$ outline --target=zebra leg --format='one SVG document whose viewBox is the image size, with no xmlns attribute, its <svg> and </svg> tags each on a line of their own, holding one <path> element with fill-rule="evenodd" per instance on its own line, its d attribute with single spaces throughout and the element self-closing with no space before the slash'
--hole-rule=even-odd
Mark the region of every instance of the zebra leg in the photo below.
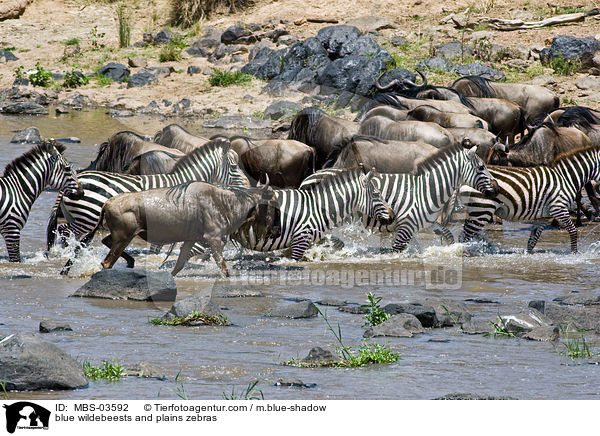
<svg viewBox="0 0 600 436">
<path fill-rule="evenodd" d="M 600 216 L 600 199 L 593 188 L 591 181 L 584 186 L 586 193 L 594 209 L 595 213 L 596 216 Z"/>
<path fill-rule="evenodd" d="M 442 237 L 443 241 L 444 242 L 448 245 L 451 245 L 455 243 L 454 237 L 452 233 L 448 228 L 441 224 L 436 221 L 436 222 L 433 223 L 432 228 L 434 232 L 438 235 Z"/>
<path fill-rule="evenodd" d="M 410 227 L 406 226 L 402 226 L 398 228 L 395 236 L 394 241 L 392 245 L 392 249 L 401 252 L 405 250 L 413 235 L 413 231 Z"/>
<path fill-rule="evenodd" d="M 194 241 L 185 241 L 181 246 L 179 255 L 174 268 L 171 273 L 174 277 L 185 265 L 191 257 L 191 251 L 195 243 Z"/>
<path fill-rule="evenodd" d="M 307 234 L 303 233 L 302 234 L 294 236 L 291 243 L 291 248 L 292 252 L 291 254 L 291 258 L 297 261 L 300 261 L 310 244 L 311 240 Z"/>
<path fill-rule="evenodd" d="M 9 257 L 9 262 L 21 262 L 20 251 L 20 227 L 13 225 L 9 225 L 2 229 L 1 233 L 5 241 L 6 246 Z"/>
<path fill-rule="evenodd" d="M 476 217 L 469 217 L 465 220 L 461 234 L 459 237 L 459 242 L 470 242 L 475 234 L 479 234 L 484 228 L 486 224 L 491 222 L 493 215 L 488 213 L 486 213 Z"/>
<path fill-rule="evenodd" d="M 550 212 L 556 219 L 561 227 L 565 228 L 569 232 L 571 252 L 575 255 L 578 251 L 577 249 L 578 237 L 577 230 L 570 217 L 567 208 L 563 209 L 558 209 L 550 210 Z"/>
<path fill-rule="evenodd" d="M 527 253 L 530 254 L 532 253 L 534 248 L 537 243 L 540 236 L 546 227 L 546 225 L 534 225 L 531 231 L 529 239 L 527 245 Z"/>
</svg>

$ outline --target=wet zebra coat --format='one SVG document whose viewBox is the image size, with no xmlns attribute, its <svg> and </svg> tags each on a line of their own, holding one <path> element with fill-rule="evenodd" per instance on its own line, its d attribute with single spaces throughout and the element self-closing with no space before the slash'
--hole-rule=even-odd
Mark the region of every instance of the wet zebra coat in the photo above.
<svg viewBox="0 0 600 436">
<path fill-rule="evenodd" d="M 11 263 L 20 261 L 20 232 L 26 222 L 33 204 L 46 187 L 50 186 L 62 192 L 66 195 L 76 198 L 83 193 L 73 170 L 68 162 L 61 154 L 65 147 L 51 141 L 47 141 L 37 145 L 7 165 L 3 175 L 0 179 L 0 233 L 4 237 Z"/>
<path fill-rule="evenodd" d="M 221 184 L 248 187 L 250 182 L 237 164 L 237 157 L 234 152 L 230 150 L 230 144 L 228 140 L 218 139 L 207 144 L 202 148 L 194 150 L 179 161 L 170 174 L 161 174 L 141 176 L 127 175 L 94 171 L 85 171 L 79 174 L 79 179 L 84 189 L 85 194 L 80 200 L 75 201 L 59 196 L 48 226 L 48 250 L 53 245 L 57 227 L 56 215 L 59 204 L 67 221 L 66 225 L 57 226 L 60 234 L 67 234 L 71 233 L 78 237 L 88 233 L 95 227 L 103 205 L 110 198 L 121 193 L 142 191 L 155 188 L 170 187 L 190 181 L 202 181 Z"/>
<path fill-rule="evenodd" d="M 450 241 L 454 239 L 450 231 L 437 224 L 436 220 L 456 189 L 465 183 L 488 195 L 493 195 L 495 191 L 492 179 L 483 162 L 476 154 L 476 147 L 467 150 L 460 146 L 451 146 L 443 149 L 419 163 L 415 174 L 377 174 L 373 179 L 373 184 L 380 190 L 383 200 L 390 205 L 393 211 L 393 221 L 388 224 L 369 217 L 362 216 L 364 227 L 385 232 L 394 232 L 395 236 L 392 248 L 399 251 L 403 251 L 414 234 L 420 230 L 430 226 Z M 309 186 L 327 178 L 335 170 L 324 170 L 306 178 L 302 186 Z"/>
<path fill-rule="evenodd" d="M 499 192 L 497 197 L 493 199 L 485 198 L 479 193 L 465 187 L 460 192 L 460 197 L 467 210 L 468 216 L 465 222 L 461 239 L 468 241 L 483 229 L 486 223 L 491 222 L 494 214 L 508 221 L 517 221 L 536 222 L 531 232 L 527 247 L 527 252 L 532 252 L 549 219 L 555 218 L 561 226 L 569 232 L 571 251 L 577 253 L 577 231 L 569 215 L 569 209 L 575 202 L 576 195 L 587 182 L 600 179 L 600 147 L 588 147 L 558 155 L 553 166 L 544 166 L 523 168 L 513 167 L 489 167 L 489 171 L 498 183 Z"/>
</svg>

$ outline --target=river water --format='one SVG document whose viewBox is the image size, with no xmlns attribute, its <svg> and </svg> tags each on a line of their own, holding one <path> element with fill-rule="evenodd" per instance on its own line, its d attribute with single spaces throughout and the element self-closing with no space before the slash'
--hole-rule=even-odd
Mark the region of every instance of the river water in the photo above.
<svg viewBox="0 0 600 436">
<path fill-rule="evenodd" d="M 568 255 L 568 235 L 555 229 L 544 233 L 533 256 L 522 253 L 530 230 L 526 224 L 506 224 L 488 229 L 492 249 L 477 245 L 441 247 L 438 238 L 426 232 L 420 233 L 407 254 L 397 255 L 379 250 L 392 244 L 389 239 L 365 233 L 354 223 L 333 232 L 347 244 L 341 251 L 324 245 L 311 248 L 307 254 L 311 262 L 295 262 L 265 254 L 239 253 L 229 246 L 225 255 L 233 274 L 229 286 L 240 288 L 253 284 L 265 297 L 215 299 L 233 325 L 228 327 L 168 327 L 151 325 L 148 320 L 162 315 L 171 305 L 68 297 L 96 271 L 107 250 L 96 240 L 91 251 L 74 264 L 71 277 L 59 277 L 60 269 L 71 253 L 65 249 L 54 249 L 48 259 L 44 255 L 46 222 L 57 193 L 44 192 L 35 204 L 22 235 L 23 264 L 9 264 L 4 245 L 0 251 L 0 336 L 16 332 L 37 332 L 40 320 L 69 323 L 73 331 L 43 335 L 79 361 L 115 361 L 128 368 L 144 360 L 166 375 L 167 380 L 128 377 L 116 383 L 92 382 L 87 389 L 59 392 L 10 393 L 11 398 L 66 399 L 139 399 L 176 398 L 183 388 L 188 399 L 219 399 L 223 393 L 241 392 L 255 379 L 266 399 L 429 399 L 455 392 L 533 399 L 600 399 L 600 367 L 566 357 L 564 344 L 466 335 L 453 328 L 431 330 L 411 338 L 379 338 L 374 341 L 390 345 L 403 358 L 396 363 L 353 369 L 320 368 L 308 369 L 281 365 L 286 360 L 305 357 L 314 345 L 332 349 L 337 343 L 321 317 L 297 320 L 265 317 L 269 310 L 284 299 L 341 300 L 363 304 L 368 291 L 382 297 L 382 304 L 444 299 L 459 302 L 474 298 L 495 301 L 489 304 L 465 302 L 477 318 L 518 313 L 532 300 L 550 300 L 573 291 L 596 291 L 600 258 L 600 229 L 593 224 L 580 228 L 580 255 Z M 35 125 L 46 138 L 79 137 L 82 142 L 67 145 L 66 157 L 82 168 L 95 156 L 95 145 L 122 129 L 150 135 L 169 123 L 165 120 L 140 118 L 112 119 L 101 110 L 46 117 L 0 117 L 0 167 L 30 148 L 26 145 L 8 143 L 16 130 Z M 213 285 L 222 283 L 215 262 L 192 261 L 176 279 L 179 299 L 201 292 L 211 292 Z M 342 312 L 331 306 L 319 306 L 333 326 L 340 324 L 345 345 L 360 346 L 363 332 L 361 316 Z M 146 254 L 144 245 L 138 244 L 137 267 L 157 270 L 164 257 Z M 303 389 L 273 386 L 279 378 L 297 378 L 316 387 Z M 275 271 L 269 282 L 259 282 L 266 270 L 252 271 L 247 266 L 262 265 L 267 260 Z M 445 280 L 424 283 L 423 271 L 436 271 Z M 600 351 L 598 336 L 590 334 L 586 337 L 593 351 Z M 193 133 L 201 133 L 199 125 L 185 126 Z M 341 285 L 332 284 L 326 277 L 340 277 Z M 452 229 L 456 236 L 460 229 L 459 222 Z"/>
</svg>

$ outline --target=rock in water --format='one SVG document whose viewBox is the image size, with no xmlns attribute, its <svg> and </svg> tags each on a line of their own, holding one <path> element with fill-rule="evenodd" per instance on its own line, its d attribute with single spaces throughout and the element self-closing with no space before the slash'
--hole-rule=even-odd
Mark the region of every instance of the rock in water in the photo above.
<svg viewBox="0 0 600 436">
<path fill-rule="evenodd" d="M 29 127 L 19 131 L 11 140 L 10 143 L 20 143 L 35 144 L 39 143 L 43 140 L 39 131 L 36 127 Z"/>
<path fill-rule="evenodd" d="M 19 102 L 15 103 L 12 103 L 0 108 L 0 112 L 11 114 L 17 114 L 40 115 L 46 115 L 49 113 L 48 109 L 41 105 L 33 102 Z"/>
<path fill-rule="evenodd" d="M 54 345 L 32 334 L 17 333 L 6 337 L 0 341 L 0 378 L 7 390 L 44 390 L 73 389 L 87 386 L 88 383 L 81 366 L 71 357 Z"/>
<path fill-rule="evenodd" d="M 311 301 L 303 301 L 287 304 L 282 304 L 274 308 L 267 316 L 273 317 L 288 318 L 294 319 L 307 318 L 311 318 L 316 317 L 318 313 L 317 309 Z"/>
<path fill-rule="evenodd" d="M 216 304 L 211 301 L 211 296 L 204 293 L 199 293 L 175 303 L 165 316 L 167 319 L 174 317 L 184 318 L 192 314 L 194 311 L 202 314 L 216 317 L 223 316 L 221 311 Z"/>
<path fill-rule="evenodd" d="M 71 297 L 87 297 L 113 299 L 124 299 L 142 301 L 172 301 L 176 300 L 177 290 L 174 279 L 170 273 L 166 272 L 148 272 L 136 269 L 107 269 L 95 273 L 90 280 L 75 292 Z"/>
</svg>

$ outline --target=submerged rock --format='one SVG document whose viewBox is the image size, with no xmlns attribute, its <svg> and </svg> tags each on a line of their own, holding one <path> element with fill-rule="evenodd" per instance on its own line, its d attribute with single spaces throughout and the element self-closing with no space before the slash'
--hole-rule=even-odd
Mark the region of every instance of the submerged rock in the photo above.
<svg viewBox="0 0 600 436">
<path fill-rule="evenodd" d="M 307 384 L 302 381 L 302 380 L 294 378 L 280 378 L 275 384 L 275 386 L 291 387 L 304 388 L 313 388 L 317 386 L 315 383 L 311 383 Z"/>
<path fill-rule="evenodd" d="M 17 390 L 21 391 L 38 390 L 53 390 L 74 389 L 87 386 L 88 382 L 84 375 L 81 365 L 68 355 L 53 344 L 41 339 L 37 335 L 17 333 L 6 337 L 0 340 L 0 377 L 6 390 Z"/>
<path fill-rule="evenodd" d="M 518 399 L 513 397 L 497 396 L 493 396 L 477 394 L 465 393 L 450 393 L 438 398 L 434 398 L 434 400 L 515 400 Z"/>
<path fill-rule="evenodd" d="M 298 302 L 281 304 L 272 309 L 267 316 L 274 317 L 297 319 L 306 318 L 312 318 L 317 317 L 318 311 L 314 304 L 310 301 L 302 301 Z"/>
<path fill-rule="evenodd" d="M 339 357 L 330 351 L 319 347 L 315 347 L 310 350 L 308 355 L 302 361 L 302 362 L 315 365 L 324 364 L 335 362 L 339 361 Z"/>
<path fill-rule="evenodd" d="M 64 323 L 58 323 L 50 321 L 42 321 L 39 325 L 39 331 L 42 333 L 48 333 L 56 331 L 70 331 L 74 330 L 69 326 L 71 325 Z"/>
<path fill-rule="evenodd" d="M 404 313 L 414 315 L 420 322 L 423 327 L 431 328 L 435 326 L 437 322 L 436 313 L 435 309 L 431 306 L 424 306 L 420 304 L 406 303 L 390 303 L 383 307 L 382 310 L 387 313 L 393 315 Z"/>
<path fill-rule="evenodd" d="M 42 142 L 42 137 L 39 130 L 35 127 L 32 126 L 19 131 L 10 141 L 12 143 L 19 143 L 36 144 Z"/>
<path fill-rule="evenodd" d="M 172 274 L 165 272 L 149 272 L 137 269 L 107 269 L 95 273 L 88 282 L 81 287 L 71 296 L 74 297 L 87 297 L 113 299 L 124 299 L 142 301 L 174 301 L 177 294 L 177 289 Z"/>
<path fill-rule="evenodd" d="M 541 300 L 537 300 L 529 302 L 529 307 L 535 308 L 545 315 L 550 320 L 553 325 L 568 327 L 579 330 L 592 330 L 600 332 L 600 311 L 594 308 L 576 307 L 558 304 Z"/>
<path fill-rule="evenodd" d="M 414 315 L 407 313 L 401 313 L 393 316 L 379 325 L 370 328 L 366 330 L 363 336 L 366 338 L 381 336 L 398 337 L 411 337 L 415 334 L 424 332 L 423 327 L 418 319 Z"/>
</svg>

